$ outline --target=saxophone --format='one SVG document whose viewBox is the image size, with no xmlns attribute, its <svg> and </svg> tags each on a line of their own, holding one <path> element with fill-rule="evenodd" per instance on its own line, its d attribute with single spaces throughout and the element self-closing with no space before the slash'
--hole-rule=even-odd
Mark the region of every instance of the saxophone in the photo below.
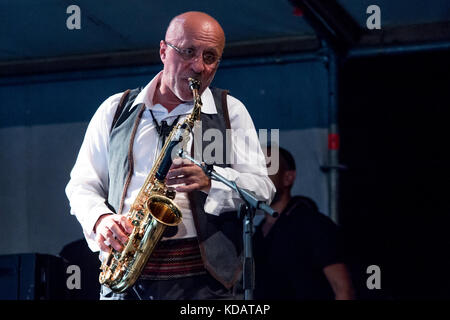
<svg viewBox="0 0 450 320">
<path fill-rule="evenodd" d="M 200 120 L 202 102 L 198 91 L 200 87 L 200 81 L 189 77 L 189 87 L 193 94 L 194 104 L 192 112 L 183 122 L 178 124 L 172 129 L 163 146 L 161 151 L 130 209 L 126 216 L 134 227 L 122 251 L 120 252 L 112 248 L 100 267 L 99 282 L 118 293 L 123 292 L 135 284 L 154 249 L 161 238 L 167 226 L 175 226 L 181 222 L 182 216 L 180 209 L 173 201 L 176 194 L 175 190 L 166 186 L 165 181 L 166 176 L 172 163 L 172 153 L 186 148 L 189 136 L 193 129 L 196 120 Z"/>
</svg>

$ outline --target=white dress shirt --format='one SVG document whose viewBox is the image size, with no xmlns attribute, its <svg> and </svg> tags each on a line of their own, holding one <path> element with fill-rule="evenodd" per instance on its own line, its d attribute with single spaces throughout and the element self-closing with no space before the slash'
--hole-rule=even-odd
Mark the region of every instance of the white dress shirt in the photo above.
<svg viewBox="0 0 450 320">
<path fill-rule="evenodd" d="M 89 124 L 74 167 L 71 172 L 71 178 L 66 188 L 66 194 L 70 202 L 71 214 L 75 215 L 81 225 L 88 244 L 92 252 L 100 249 L 95 241 L 94 225 L 100 216 L 106 213 L 112 213 L 105 203 L 108 193 L 108 160 L 110 127 L 118 104 L 123 93 L 119 93 L 110 97 L 101 104 Z M 245 107 L 240 101 L 228 95 L 227 100 L 231 129 L 238 133 L 232 134 L 230 151 L 231 168 L 213 167 L 217 172 L 226 178 L 236 182 L 238 186 L 254 192 L 259 199 L 270 201 L 276 190 L 267 175 L 264 155 L 262 152 L 252 119 Z M 131 108 L 143 102 L 146 107 L 136 133 L 133 148 L 134 170 L 124 203 L 123 213 L 126 214 L 143 184 L 161 148 L 161 142 L 151 115 L 149 109 L 153 111 L 155 118 L 159 124 L 164 120 L 170 125 L 180 115 L 179 122 L 183 121 L 192 111 L 193 103 L 182 103 L 170 112 L 161 105 L 152 103 L 155 89 L 162 73 L 159 73 L 137 96 Z M 207 214 L 219 215 L 220 213 L 237 209 L 241 201 L 237 193 L 220 182 L 212 180 L 210 189 L 205 204 L 204 209 Z M 186 192 L 177 192 L 174 202 L 180 207 L 183 217 L 178 229 L 178 233 L 170 239 L 194 237 L 197 235 Z M 201 96 L 203 104 L 202 113 L 217 114 L 212 93 L 208 87 Z M 187 150 L 191 150 L 192 136 L 188 144 Z"/>
</svg>

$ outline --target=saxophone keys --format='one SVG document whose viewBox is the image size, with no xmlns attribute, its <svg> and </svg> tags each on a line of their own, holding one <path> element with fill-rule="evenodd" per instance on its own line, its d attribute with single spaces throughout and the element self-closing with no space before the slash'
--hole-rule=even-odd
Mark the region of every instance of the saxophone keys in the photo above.
<svg viewBox="0 0 450 320">
<path fill-rule="evenodd" d="M 167 198 L 172 199 L 170 200 L 174 200 L 176 195 L 176 192 L 174 188 L 171 187 L 167 189 L 165 194 Z"/>
</svg>

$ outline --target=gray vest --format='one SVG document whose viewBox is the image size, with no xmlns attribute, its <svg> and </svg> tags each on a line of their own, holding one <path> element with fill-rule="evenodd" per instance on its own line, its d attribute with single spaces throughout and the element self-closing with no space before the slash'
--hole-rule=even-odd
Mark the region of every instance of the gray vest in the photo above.
<svg viewBox="0 0 450 320">
<path fill-rule="evenodd" d="M 204 206 L 207 195 L 200 191 L 195 191 L 188 194 L 195 224 L 203 262 L 209 273 L 227 288 L 231 288 L 241 276 L 242 266 L 242 223 L 238 218 L 236 212 L 225 212 L 217 216 L 205 213 Z M 129 110 L 141 88 L 127 90 L 122 97 L 116 112 L 111 129 L 109 145 L 109 179 L 108 204 L 117 213 L 122 213 L 124 200 L 133 172 L 133 144 L 138 125 L 145 109 L 144 105 L 140 104 Z M 226 147 L 226 129 L 230 127 L 227 104 L 227 91 L 213 87 L 212 91 L 217 111 L 217 114 L 201 114 L 202 130 L 204 132 L 211 127 L 220 130 L 224 140 L 222 145 Z M 226 153 L 224 150 L 222 163 L 213 163 L 221 167 L 227 167 Z M 202 153 L 208 142 L 202 141 Z"/>
</svg>

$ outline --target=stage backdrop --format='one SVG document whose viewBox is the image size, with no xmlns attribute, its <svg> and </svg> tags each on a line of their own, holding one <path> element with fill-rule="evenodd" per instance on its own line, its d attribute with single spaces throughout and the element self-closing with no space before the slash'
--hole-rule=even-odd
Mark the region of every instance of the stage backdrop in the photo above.
<svg viewBox="0 0 450 320">
<path fill-rule="evenodd" d="M 68 202 L 64 190 L 84 135 L 88 122 L 102 101 L 112 94 L 146 84 L 160 69 L 161 65 L 143 67 L 123 68 L 4 78 L 0 80 L 0 151 L 0 207 L 2 222 L 0 226 L 0 254 L 36 252 L 58 254 L 64 245 L 82 237 L 81 229 L 75 217 L 70 215 Z M 309 196 L 315 200 L 324 214 L 328 214 L 327 176 L 319 169 L 327 160 L 328 92 L 327 70 L 321 60 L 284 59 L 280 57 L 277 61 L 269 59 L 253 59 L 224 61 L 216 76 L 214 86 L 228 89 L 247 106 L 257 129 L 280 129 L 280 145 L 290 150 L 295 157 L 298 169 L 298 177 L 292 193 Z"/>
</svg>

